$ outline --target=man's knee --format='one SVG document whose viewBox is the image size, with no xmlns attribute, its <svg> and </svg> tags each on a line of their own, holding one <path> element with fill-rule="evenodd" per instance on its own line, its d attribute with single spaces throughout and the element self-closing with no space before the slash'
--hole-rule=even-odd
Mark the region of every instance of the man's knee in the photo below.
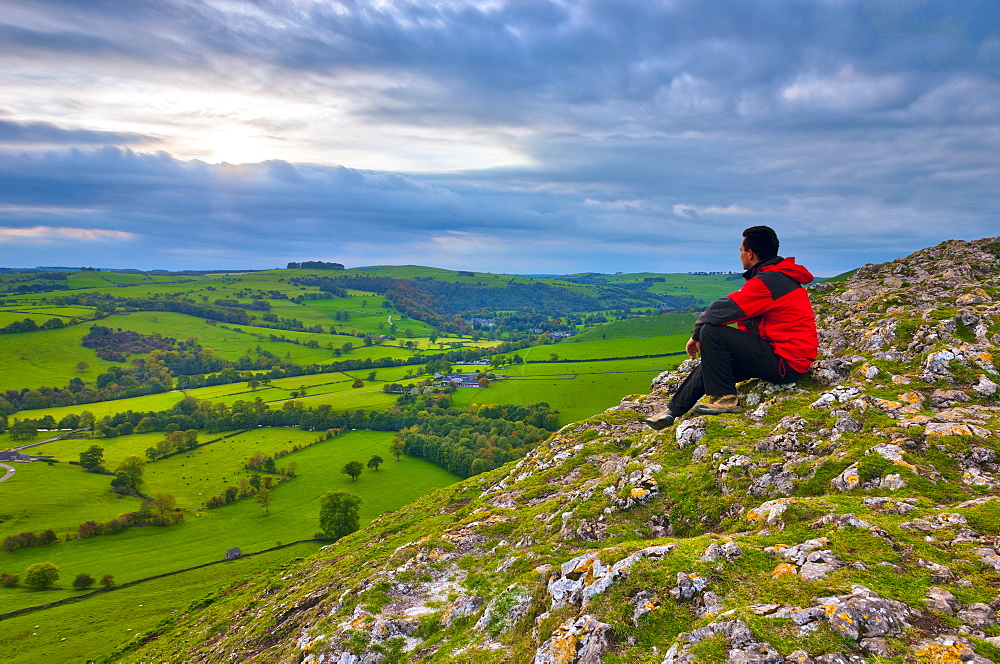
<svg viewBox="0 0 1000 664">
<path fill-rule="evenodd" d="M 709 323 L 705 323 L 701 328 L 700 339 L 703 343 L 706 339 L 713 340 L 718 339 L 725 335 L 727 330 L 732 330 L 733 328 L 726 326 Z"/>
</svg>

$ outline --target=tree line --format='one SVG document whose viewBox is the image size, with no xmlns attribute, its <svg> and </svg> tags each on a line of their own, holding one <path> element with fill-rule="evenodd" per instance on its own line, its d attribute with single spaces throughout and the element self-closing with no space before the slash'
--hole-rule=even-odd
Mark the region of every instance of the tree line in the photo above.
<svg viewBox="0 0 1000 664">
<path fill-rule="evenodd" d="M 398 432 L 394 438 L 394 442 L 402 442 L 406 454 L 423 458 L 463 477 L 469 477 L 498 467 L 508 462 L 522 457 L 539 442 L 545 439 L 558 428 L 557 415 L 550 411 L 548 404 L 542 402 L 526 406 L 514 405 L 483 405 L 464 411 L 457 409 L 441 409 L 431 417 L 420 418 L 417 423 Z"/>
</svg>

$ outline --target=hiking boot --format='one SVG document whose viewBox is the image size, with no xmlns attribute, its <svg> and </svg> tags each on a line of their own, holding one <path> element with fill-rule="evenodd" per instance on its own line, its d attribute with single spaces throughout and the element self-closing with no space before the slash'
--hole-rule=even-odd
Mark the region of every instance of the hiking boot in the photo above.
<svg viewBox="0 0 1000 664">
<path fill-rule="evenodd" d="M 711 415 L 715 414 L 742 413 L 743 411 L 739 404 L 738 396 L 734 394 L 729 395 L 711 396 L 708 403 L 699 403 L 694 406 L 693 410 L 698 413 Z"/>
<path fill-rule="evenodd" d="M 668 407 L 660 411 L 643 421 L 650 427 L 655 430 L 661 430 L 674 424 L 675 419 Z"/>
</svg>

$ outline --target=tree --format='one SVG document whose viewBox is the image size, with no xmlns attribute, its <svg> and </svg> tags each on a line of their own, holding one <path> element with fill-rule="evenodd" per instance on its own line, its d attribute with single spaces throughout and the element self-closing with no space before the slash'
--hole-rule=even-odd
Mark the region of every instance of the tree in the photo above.
<svg viewBox="0 0 1000 664">
<path fill-rule="evenodd" d="M 379 467 L 384 461 L 381 457 L 377 455 L 373 455 L 367 463 L 367 467 L 377 472 Z"/>
<path fill-rule="evenodd" d="M 490 385 L 490 381 L 488 377 L 486 376 L 482 376 L 481 378 L 480 376 L 478 383 L 481 388 L 488 388 Z"/>
<path fill-rule="evenodd" d="M 101 468 L 103 463 L 103 448 L 96 445 L 91 445 L 88 449 L 80 453 L 79 458 L 80 465 L 90 472 Z"/>
<path fill-rule="evenodd" d="M 27 568 L 23 578 L 23 581 L 26 586 L 34 588 L 44 588 L 51 587 L 58 580 L 60 573 L 58 567 L 51 563 L 46 562 L 32 564 Z"/>
<path fill-rule="evenodd" d="M 94 585 L 95 579 L 87 573 L 79 573 L 74 579 L 72 583 L 73 587 L 78 590 L 86 589 Z"/>
<path fill-rule="evenodd" d="M 37 428 L 27 421 L 18 421 L 9 429 L 10 439 L 13 441 L 23 441 L 30 440 L 37 436 L 38 431 Z"/>
<path fill-rule="evenodd" d="M 5 573 L 0 578 L 0 583 L 8 588 L 12 588 L 16 587 L 19 582 L 20 578 L 19 574 Z"/>
<path fill-rule="evenodd" d="M 102 576 L 98 584 L 103 588 L 108 589 L 114 587 L 116 583 L 112 574 L 106 574 Z"/>
<path fill-rule="evenodd" d="M 265 510 L 265 514 L 269 514 L 269 506 L 273 500 L 272 492 L 268 488 L 263 488 L 258 491 L 254 500 Z"/>
<path fill-rule="evenodd" d="M 359 508 L 362 503 L 361 497 L 345 491 L 331 491 L 321 495 L 319 520 L 321 529 L 327 538 L 336 540 L 357 530 L 360 526 L 359 517 Z"/>
<path fill-rule="evenodd" d="M 354 381 L 352 385 L 352 388 L 359 388 L 364 387 L 364 382 L 362 378 L 358 377 Z"/>
<path fill-rule="evenodd" d="M 351 475 L 352 481 L 356 481 L 357 477 L 361 475 L 364 467 L 360 461 L 350 461 L 343 466 L 340 473 Z"/>
<path fill-rule="evenodd" d="M 85 361 L 80 361 L 76 366 L 76 370 L 81 373 L 86 372 L 90 369 L 90 364 Z"/>
<path fill-rule="evenodd" d="M 132 455 L 124 458 L 116 469 L 116 477 L 111 481 L 112 488 L 116 493 L 137 495 L 144 483 L 143 475 L 144 473 L 145 462 L 142 458 Z"/>
<path fill-rule="evenodd" d="M 398 462 L 405 450 L 405 445 L 402 440 L 394 439 L 390 446 L 390 451 L 396 458 Z"/>
</svg>

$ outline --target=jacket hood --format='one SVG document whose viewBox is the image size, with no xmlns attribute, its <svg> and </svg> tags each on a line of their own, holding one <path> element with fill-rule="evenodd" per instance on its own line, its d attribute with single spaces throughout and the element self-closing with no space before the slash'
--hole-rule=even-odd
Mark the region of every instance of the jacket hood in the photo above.
<svg viewBox="0 0 1000 664">
<path fill-rule="evenodd" d="M 803 266 L 796 264 L 794 257 L 784 258 L 778 256 L 761 262 L 754 266 L 743 275 L 748 279 L 759 272 L 766 271 L 779 271 L 792 279 L 802 285 L 808 284 L 814 280 L 813 275 Z"/>
</svg>

